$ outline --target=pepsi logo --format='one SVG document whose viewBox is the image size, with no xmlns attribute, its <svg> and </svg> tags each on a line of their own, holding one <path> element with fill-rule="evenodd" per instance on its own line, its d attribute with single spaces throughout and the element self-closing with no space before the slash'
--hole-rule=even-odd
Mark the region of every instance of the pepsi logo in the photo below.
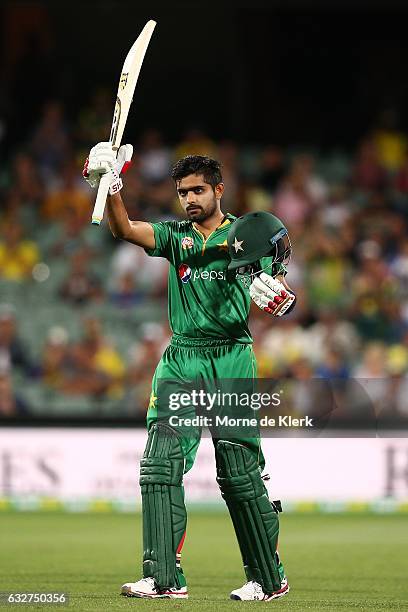
<svg viewBox="0 0 408 612">
<path fill-rule="evenodd" d="M 184 264 L 180 264 L 178 271 L 180 279 L 181 279 L 182 283 L 187 283 L 191 279 L 192 273 L 191 269 L 188 265 L 183 263 Z"/>
</svg>

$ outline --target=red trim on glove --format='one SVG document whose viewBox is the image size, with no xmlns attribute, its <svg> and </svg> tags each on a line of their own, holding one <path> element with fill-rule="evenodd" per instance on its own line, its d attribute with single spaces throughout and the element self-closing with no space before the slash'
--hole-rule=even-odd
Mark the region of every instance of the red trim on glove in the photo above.
<svg viewBox="0 0 408 612">
<path fill-rule="evenodd" d="M 125 162 L 122 168 L 121 173 L 121 174 L 125 174 L 129 168 L 132 164 L 132 163 L 131 159 L 130 161 L 125 161 Z"/>
<path fill-rule="evenodd" d="M 82 172 L 82 174 L 84 178 L 88 178 L 89 176 L 88 168 L 89 162 L 89 158 L 87 157 L 85 161 L 84 166 Z"/>
</svg>

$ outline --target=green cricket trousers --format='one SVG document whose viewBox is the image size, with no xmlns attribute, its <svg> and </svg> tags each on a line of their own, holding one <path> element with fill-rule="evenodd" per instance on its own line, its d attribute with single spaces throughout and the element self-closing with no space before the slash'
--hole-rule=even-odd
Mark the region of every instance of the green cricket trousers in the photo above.
<svg viewBox="0 0 408 612">
<path fill-rule="evenodd" d="M 154 422 L 159 421 L 172 425 L 197 417 L 197 405 L 188 402 L 188 396 L 184 395 L 183 404 L 176 409 L 172 405 L 171 399 L 178 398 L 193 388 L 197 390 L 214 389 L 225 382 L 228 389 L 239 387 L 240 391 L 244 390 L 251 394 L 256 376 L 256 361 L 251 344 L 237 343 L 229 339 L 191 338 L 174 335 L 170 344 L 165 351 L 156 369 L 152 382 L 152 390 L 147 415 L 147 423 L 148 431 Z M 185 473 L 190 470 L 194 462 L 202 434 L 202 426 L 197 424 L 187 426 L 181 425 L 174 428 L 178 430 L 185 460 Z M 261 448 L 259 432 L 258 428 L 249 430 L 234 429 L 233 441 L 247 447 L 256 457 L 258 464 L 262 471 L 265 463 Z M 217 441 L 210 427 L 214 442 Z"/>
</svg>

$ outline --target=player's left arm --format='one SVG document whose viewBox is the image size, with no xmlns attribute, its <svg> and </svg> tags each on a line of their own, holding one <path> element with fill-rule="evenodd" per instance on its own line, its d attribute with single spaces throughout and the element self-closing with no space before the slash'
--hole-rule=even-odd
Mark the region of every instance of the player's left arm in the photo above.
<svg viewBox="0 0 408 612">
<path fill-rule="evenodd" d="M 263 272 L 260 275 L 255 277 L 250 287 L 250 297 L 262 310 L 274 316 L 282 316 L 292 311 L 295 305 L 296 297 L 293 291 L 289 286 L 283 274 L 279 274 L 275 278 Z"/>
</svg>

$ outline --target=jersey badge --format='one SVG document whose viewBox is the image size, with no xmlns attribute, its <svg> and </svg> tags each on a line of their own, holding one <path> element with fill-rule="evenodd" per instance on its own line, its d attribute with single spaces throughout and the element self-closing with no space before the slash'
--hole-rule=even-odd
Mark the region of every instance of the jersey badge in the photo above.
<svg viewBox="0 0 408 612">
<path fill-rule="evenodd" d="M 194 246 L 194 242 L 193 238 L 189 236 L 186 236 L 182 239 L 181 244 L 182 248 L 185 250 L 192 248 Z"/>
<path fill-rule="evenodd" d="M 220 252 L 221 251 L 228 252 L 228 244 L 226 239 L 223 243 L 216 244 Z"/>
</svg>

